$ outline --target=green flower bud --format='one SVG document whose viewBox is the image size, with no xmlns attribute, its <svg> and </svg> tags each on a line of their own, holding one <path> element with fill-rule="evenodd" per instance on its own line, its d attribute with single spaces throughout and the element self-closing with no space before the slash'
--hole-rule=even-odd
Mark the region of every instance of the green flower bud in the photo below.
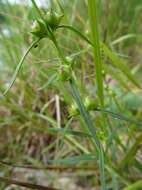
<svg viewBox="0 0 142 190">
<path fill-rule="evenodd" d="M 39 38 L 44 38 L 47 34 L 47 32 L 46 27 L 44 23 L 41 19 L 36 19 L 38 20 L 35 20 L 33 24 L 31 29 L 31 33 L 35 36 Z"/>
<path fill-rule="evenodd" d="M 63 81 L 68 81 L 70 79 L 71 75 L 71 66 L 69 65 L 63 65 L 60 67 L 59 74 L 59 78 Z"/>
<path fill-rule="evenodd" d="M 71 65 L 73 62 L 73 58 L 72 58 L 68 56 L 66 56 L 66 61 Z"/>
<path fill-rule="evenodd" d="M 52 10 L 51 10 L 49 11 L 48 11 L 45 17 L 46 22 L 50 27 L 52 30 L 56 30 L 56 29 L 59 25 L 63 16 L 64 15 L 60 15 Z"/>
<path fill-rule="evenodd" d="M 69 111 L 70 116 L 74 116 L 79 115 L 79 110 L 76 104 L 77 103 L 74 103 L 70 106 Z"/>
<path fill-rule="evenodd" d="M 86 97 L 84 101 L 84 105 L 88 111 L 95 110 L 97 108 L 97 104 L 95 100 L 93 100 L 88 97 Z"/>
<path fill-rule="evenodd" d="M 98 135 L 99 139 L 104 142 L 108 141 L 107 140 L 107 137 L 105 133 L 106 132 L 100 131 L 99 130 Z"/>
</svg>

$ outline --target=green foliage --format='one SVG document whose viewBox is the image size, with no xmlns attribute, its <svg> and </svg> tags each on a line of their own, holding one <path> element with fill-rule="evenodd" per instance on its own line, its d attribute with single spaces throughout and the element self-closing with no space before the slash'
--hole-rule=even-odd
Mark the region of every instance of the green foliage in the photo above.
<svg viewBox="0 0 142 190">
<path fill-rule="evenodd" d="M 0 184 L 0 188 L 6 188 L 6 184 L 14 182 L 17 184 L 24 180 L 19 178 L 17 182 L 11 179 L 11 166 L 21 165 L 28 168 L 32 167 L 37 168 L 34 173 L 38 173 L 41 166 L 48 180 L 48 185 L 66 189 L 66 187 L 60 186 L 58 181 L 63 170 L 65 175 L 69 170 L 74 175 L 76 180 L 80 180 L 82 175 L 87 181 L 87 188 L 117 189 L 136 189 L 141 188 L 142 163 L 140 159 L 141 153 L 141 128 L 142 124 L 141 115 L 142 111 L 141 106 L 142 102 L 141 97 L 141 38 L 142 29 L 140 21 L 142 6 L 139 0 L 123 0 L 120 4 L 119 0 L 94 1 L 94 0 L 53 1 L 47 10 L 45 7 L 40 8 L 36 5 L 36 1 L 32 0 L 33 6 L 29 6 L 24 4 L 11 4 L 7 1 L 0 2 L 0 88 L 1 92 L 0 97 L 0 158 L 1 176 L 9 176 L 9 178 L 1 177 L 1 181 L 6 183 Z M 31 184 L 34 189 L 38 188 L 35 184 Z M 35 21 L 31 32 L 31 26 L 34 19 Z M 29 187 L 27 182 L 24 187 Z"/>
</svg>

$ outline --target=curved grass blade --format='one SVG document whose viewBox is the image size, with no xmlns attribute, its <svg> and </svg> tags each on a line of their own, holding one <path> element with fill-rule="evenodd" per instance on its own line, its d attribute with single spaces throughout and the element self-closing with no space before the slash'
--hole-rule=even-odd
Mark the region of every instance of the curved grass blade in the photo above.
<svg viewBox="0 0 142 190">
<path fill-rule="evenodd" d="M 89 44 L 93 46 L 93 43 L 85 36 L 78 30 L 72 26 L 66 25 L 61 25 L 57 28 L 63 28 L 68 29 L 74 32 L 87 42 Z"/>
<path fill-rule="evenodd" d="M 63 15 L 64 15 L 64 9 L 60 1 L 58 0 L 57 1 L 57 3 Z"/>
<path fill-rule="evenodd" d="M 102 64 L 100 48 L 99 37 L 98 21 L 97 8 L 97 4 L 96 0 L 88 0 L 88 9 L 90 25 L 92 41 L 94 45 L 93 47 L 94 59 L 94 63 L 96 76 L 97 92 L 100 103 L 103 108 L 104 103 L 103 88 L 103 81 L 102 68 Z"/>
<path fill-rule="evenodd" d="M 70 164 L 68 165 L 77 164 L 83 162 L 87 162 L 97 160 L 97 157 L 91 154 L 85 154 L 77 156 L 68 157 L 61 159 L 49 161 L 51 163 L 62 164 L 67 165 Z"/>
<path fill-rule="evenodd" d="M 34 41 L 29 47 L 21 59 L 16 68 L 12 78 L 10 82 L 10 84 L 8 88 L 4 91 L 3 95 L 5 96 L 9 91 L 13 85 L 20 70 L 26 57 L 31 50 L 40 40 L 41 39 L 38 39 Z"/>
<path fill-rule="evenodd" d="M 107 57 L 111 60 L 111 64 L 115 67 L 116 67 L 122 71 L 127 77 L 131 82 L 139 88 L 140 88 L 140 86 L 138 82 L 135 78 L 130 71 L 129 67 L 128 67 L 124 64 L 123 60 L 116 56 L 115 53 L 112 52 L 106 45 L 102 43 L 102 49 Z"/>
<path fill-rule="evenodd" d="M 122 86 L 129 91 L 130 91 L 129 85 L 126 79 L 126 78 L 120 70 L 116 69 L 110 65 L 106 64 L 108 65 L 104 65 L 104 71 L 109 74 L 115 79 L 119 82 L 120 86 Z"/>
<path fill-rule="evenodd" d="M 93 122 L 92 121 L 90 117 L 88 112 L 87 112 L 83 103 L 81 99 L 76 85 L 73 79 L 69 81 L 70 83 L 72 94 L 78 106 L 80 113 L 86 124 L 88 128 L 88 130 L 93 137 L 92 136 L 93 140 L 93 143 L 94 141 L 95 147 L 96 147 L 99 154 L 99 163 L 101 182 L 103 190 L 105 190 L 105 171 L 104 173 L 105 168 L 104 157 L 103 149 L 101 145 L 98 137 L 94 128 Z"/>
<path fill-rule="evenodd" d="M 85 107 L 80 97 L 79 93 L 77 89 L 77 87 L 74 81 L 72 80 L 70 80 L 70 83 L 72 94 L 78 106 L 78 108 L 82 117 L 87 125 L 89 130 L 90 134 L 92 134 L 94 141 L 95 144 L 98 151 L 99 151 L 100 145 L 100 143 L 98 137 L 94 128 L 92 120 L 91 120 L 89 115 L 85 108 Z"/>
<path fill-rule="evenodd" d="M 6 184 L 10 184 L 11 185 L 12 184 L 24 187 L 32 189 L 45 190 L 58 190 L 56 189 L 51 187 L 47 187 L 39 185 L 37 185 L 29 183 L 19 181 L 11 179 L 4 177 L 0 177 L 0 181 L 6 183 Z"/>
<path fill-rule="evenodd" d="M 131 163 L 134 159 L 136 154 L 139 149 L 139 146 L 141 142 L 142 136 L 142 132 L 135 140 L 135 141 L 124 157 L 121 161 L 118 168 L 121 170 L 122 170 Z"/>
<path fill-rule="evenodd" d="M 53 74 L 45 84 L 39 88 L 37 89 L 40 91 L 46 88 L 55 80 L 56 80 L 57 76 L 57 74 Z"/>
<path fill-rule="evenodd" d="M 124 35 L 115 40 L 111 42 L 111 45 L 115 45 L 121 42 L 130 38 L 134 38 L 138 36 L 135 34 L 126 34 L 128 35 Z"/>
<path fill-rule="evenodd" d="M 60 128 L 50 128 L 48 129 L 49 133 L 54 134 L 58 134 L 56 133 L 63 135 L 61 136 L 70 135 L 81 137 L 88 138 L 92 138 L 92 135 L 87 133 L 85 133 L 78 131 L 68 129 Z"/>
<path fill-rule="evenodd" d="M 129 118 L 120 114 L 116 113 L 113 112 L 108 110 L 102 109 L 98 109 L 100 108 L 96 109 L 95 111 L 99 111 L 104 113 L 109 114 L 113 117 L 117 119 L 123 120 L 129 122 L 129 123 L 133 123 L 137 125 L 142 125 L 142 122 L 139 122 Z"/>
<path fill-rule="evenodd" d="M 93 136 L 91 134 L 82 132 L 80 131 L 69 129 L 65 128 L 67 127 L 63 128 L 57 128 L 57 124 L 55 120 L 52 118 L 46 115 L 40 114 L 33 114 L 34 117 L 34 115 L 40 117 L 38 118 L 44 119 L 44 120 L 49 122 L 54 128 L 33 128 L 35 129 L 39 130 L 37 131 L 46 132 L 54 135 L 58 134 L 63 136 L 63 137 L 67 135 L 70 135 L 79 137 L 88 138 L 92 138 Z M 69 125 L 72 119 L 71 117 L 70 119 L 67 123 L 67 125 Z"/>
<path fill-rule="evenodd" d="M 32 3 L 38 13 L 42 20 L 44 20 L 44 17 L 37 5 L 35 1 L 36 0 L 31 0 Z"/>
<path fill-rule="evenodd" d="M 140 180 L 122 189 L 123 190 L 136 190 L 141 189 L 142 185 L 142 180 Z"/>
</svg>

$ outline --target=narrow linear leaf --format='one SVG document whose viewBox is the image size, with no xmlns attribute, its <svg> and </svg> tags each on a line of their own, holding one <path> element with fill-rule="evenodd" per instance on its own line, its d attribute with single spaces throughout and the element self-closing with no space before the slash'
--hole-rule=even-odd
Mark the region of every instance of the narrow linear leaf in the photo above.
<svg viewBox="0 0 142 190">
<path fill-rule="evenodd" d="M 96 111 L 100 111 L 104 113 L 109 114 L 113 117 L 117 119 L 123 120 L 128 122 L 133 123 L 140 126 L 142 125 L 142 122 L 139 122 L 129 118 L 120 114 L 116 113 L 113 112 L 108 110 L 102 109 L 98 109 L 100 108 L 96 109 Z"/>
<path fill-rule="evenodd" d="M 129 91 L 130 91 L 130 89 L 128 85 L 128 83 L 126 79 L 126 78 L 121 71 L 115 68 L 110 65 L 104 65 L 104 69 L 106 73 L 108 73 L 115 79 L 119 82 L 120 86 L 122 86 Z"/>
<path fill-rule="evenodd" d="M 128 39 L 131 38 L 137 37 L 137 35 L 135 34 L 129 34 L 122 36 L 112 42 L 111 41 L 111 45 L 116 45 L 116 44 Z"/>
<path fill-rule="evenodd" d="M 46 88 L 48 88 L 49 85 L 55 80 L 56 80 L 57 76 L 57 74 L 53 74 L 45 84 L 39 88 L 37 89 L 40 91 Z"/>
<path fill-rule="evenodd" d="M 70 83 L 72 94 L 77 104 L 81 115 L 87 125 L 88 129 L 90 133 L 91 134 L 92 134 L 94 141 L 95 144 L 97 149 L 99 150 L 100 147 L 100 143 L 95 130 L 93 124 L 93 123 L 87 111 L 86 110 L 86 109 L 81 99 L 76 85 L 74 81 L 72 80 L 70 80 Z"/>
<path fill-rule="evenodd" d="M 92 138 L 92 135 L 87 133 L 85 133 L 78 131 L 67 129 L 69 130 L 66 129 L 65 131 L 64 128 L 50 128 L 48 129 L 49 133 L 56 134 L 58 133 L 64 136 L 69 135 L 71 135 L 81 137 L 88 138 Z"/>
<path fill-rule="evenodd" d="M 103 89 L 103 81 L 102 68 L 102 64 L 100 48 L 99 38 L 98 25 L 98 21 L 97 8 L 97 4 L 96 0 L 88 0 L 88 9 L 90 25 L 92 40 L 93 44 L 94 44 L 93 48 L 94 56 L 94 61 L 96 77 L 96 81 L 98 94 L 98 97 L 100 101 L 101 106 L 105 105 L 104 104 Z"/>
<path fill-rule="evenodd" d="M 35 0 L 31 0 L 31 1 L 37 12 L 42 20 L 44 20 L 44 17 L 41 11 L 38 7 Z"/>
<path fill-rule="evenodd" d="M 122 189 L 123 190 L 136 190 L 141 189 L 142 185 L 142 180 L 140 180 Z"/>
<path fill-rule="evenodd" d="M 10 84 L 8 88 L 4 91 L 3 95 L 5 96 L 9 91 L 13 85 L 20 70 L 26 57 L 30 51 L 40 40 L 40 39 L 36 40 L 35 40 L 29 47 L 21 59 L 16 68 L 12 78 L 10 82 Z"/>
<path fill-rule="evenodd" d="M 23 168 L 37 170 L 48 170 L 63 171 L 70 170 L 74 171 L 79 170 L 91 170 L 89 171 L 93 170 L 98 169 L 97 165 L 91 165 L 85 166 L 83 165 L 79 166 L 75 166 L 73 162 L 73 165 L 67 164 L 69 165 L 45 165 L 41 166 L 25 165 L 19 165 L 3 161 L 0 161 L 0 164 L 10 167 L 21 168 Z M 85 154 L 83 155 L 74 157 L 70 157 L 72 160 L 76 158 L 79 159 L 80 157 L 80 160 L 84 162 L 86 161 L 86 162 L 90 161 L 94 161 L 94 156 L 90 154 L 91 155 L 87 154 L 89 155 Z M 63 159 L 59 159 L 63 161 L 64 160 L 69 159 L 67 158 Z M 75 162 L 77 161 L 77 163 L 78 163 L 77 159 Z M 84 159 L 83 157 L 84 156 Z"/>
<path fill-rule="evenodd" d="M 57 28 L 61 29 L 59 28 L 63 28 L 71 30 L 73 32 L 74 32 L 84 40 L 89 44 L 93 46 L 93 43 L 85 36 L 78 30 L 72 26 L 66 25 L 61 25 Z"/>
<path fill-rule="evenodd" d="M 137 169 L 142 173 L 142 164 L 140 160 L 139 162 L 139 160 L 135 158 L 134 160 L 134 164 Z"/>
<path fill-rule="evenodd" d="M 133 84 L 140 88 L 140 86 L 138 82 L 135 78 L 130 71 L 129 67 L 126 66 L 122 59 L 118 58 L 115 53 L 112 52 L 106 45 L 102 43 L 102 48 L 106 56 L 111 60 L 111 64 L 115 67 L 116 67 L 122 71 Z"/>
<path fill-rule="evenodd" d="M 97 159 L 94 155 L 90 154 L 83 154 L 85 155 L 75 156 L 69 157 L 61 159 L 49 161 L 50 163 L 65 164 L 77 164 L 81 162 L 85 162 L 97 160 Z"/>
<path fill-rule="evenodd" d="M 96 147 L 99 154 L 99 163 L 101 182 L 102 186 L 102 190 L 105 190 L 105 170 L 104 172 L 105 168 L 105 165 L 103 149 L 101 145 L 95 130 L 94 127 L 93 123 L 90 117 L 88 112 L 87 112 L 85 107 L 81 99 L 76 85 L 73 79 L 69 81 L 70 83 L 72 94 L 78 106 L 80 113 L 86 124 L 90 133 L 93 137 L 94 143 Z"/>
<path fill-rule="evenodd" d="M 46 114 L 46 115 L 39 113 L 31 113 L 31 115 L 36 116 L 50 123 L 53 127 L 57 127 L 57 123 L 53 118 Z"/>
<path fill-rule="evenodd" d="M 126 167 L 125 166 L 129 165 L 129 163 L 133 160 L 134 160 L 136 154 L 138 150 L 139 146 L 141 142 L 142 136 L 142 134 L 140 134 L 136 139 L 134 143 L 131 147 L 129 151 L 127 152 L 125 156 L 121 161 L 119 165 L 119 169 L 122 170 Z"/>
</svg>

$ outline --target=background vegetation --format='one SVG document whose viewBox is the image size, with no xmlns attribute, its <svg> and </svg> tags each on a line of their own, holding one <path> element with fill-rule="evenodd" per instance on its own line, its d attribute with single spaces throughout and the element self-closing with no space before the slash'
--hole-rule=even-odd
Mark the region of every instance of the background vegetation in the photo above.
<svg viewBox="0 0 142 190">
<path fill-rule="evenodd" d="M 61 61 L 53 44 L 49 39 L 42 40 L 35 49 L 34 47 L 27 57 L 14 85 L 4 98 L 2 94 L 9 84 L 18 62 L 28 47 L 32 43 L 33 38 L 30 32 L 32 23 L 39 16 L 34 6 L 23 3 L 13 4 L 6 0 L 0 2 L 0 87 L 1 91 L 0 104 L 0 176 L 16 179 L 20 181 L 26 181 L 33 184 L 38 184 L 63 189 L 101 189 L 101 185 L 98 154 L 92 143 L 92 134 L 88 132 L 87 126 L 81 114 L 69 119 L 69 110 L 74 100 L 71 93 L 69 82 L 58 80 L 54 77 L 59 71 L 59 64 Z M 104 99 L 104 104 L 103 111 L 91 111 L 90 114 L 96 132 L 104 149 L 105 171 L 105 179 L 106 183 L 105 187 L 107 190 L 116 189 L 134 190 L 142 188 L 142 156 L 141 141 L 142 137 L 141 122 L 142 108 L 141 85 L 142 79 L 141 75 L 142 69 L 142 35 L 142 26 L 141 22 L 142 16 L 142 5 L 141 0 L 100 0 L 97 2 L 99 34 L 100 41 L 107 45 L 100 48 L 102 66 Z M 70 30 L 59 28 L 56 33 L 57 40 L 60 47 L 65 56 L 68 56 L 74 60 L 74 74 L 78 90 L 83 101 L 87 97 L 99 105 L 96 76 L 98 71 L 94 65 L 94 55 L 93 48 L 82 38 Z M 91 39 L 91 31 L 88 10 L 88 4 L 86 0 L 61 0 L 60 2 L 64 11 L 64 16 L 61 24 L 70 25 L 74 27 L 89 39 Z M 47 5 L 51 5 L 55 11 L 62 13 L 57 1 L 51 1 L 51 3 L 47 0 Z M 0 180 L 0 189 L 7 189 L 9 183 L 4 183 Z M 43 12 L 47 10 L 46 6 L 41 8 Z"/>
</svg>

